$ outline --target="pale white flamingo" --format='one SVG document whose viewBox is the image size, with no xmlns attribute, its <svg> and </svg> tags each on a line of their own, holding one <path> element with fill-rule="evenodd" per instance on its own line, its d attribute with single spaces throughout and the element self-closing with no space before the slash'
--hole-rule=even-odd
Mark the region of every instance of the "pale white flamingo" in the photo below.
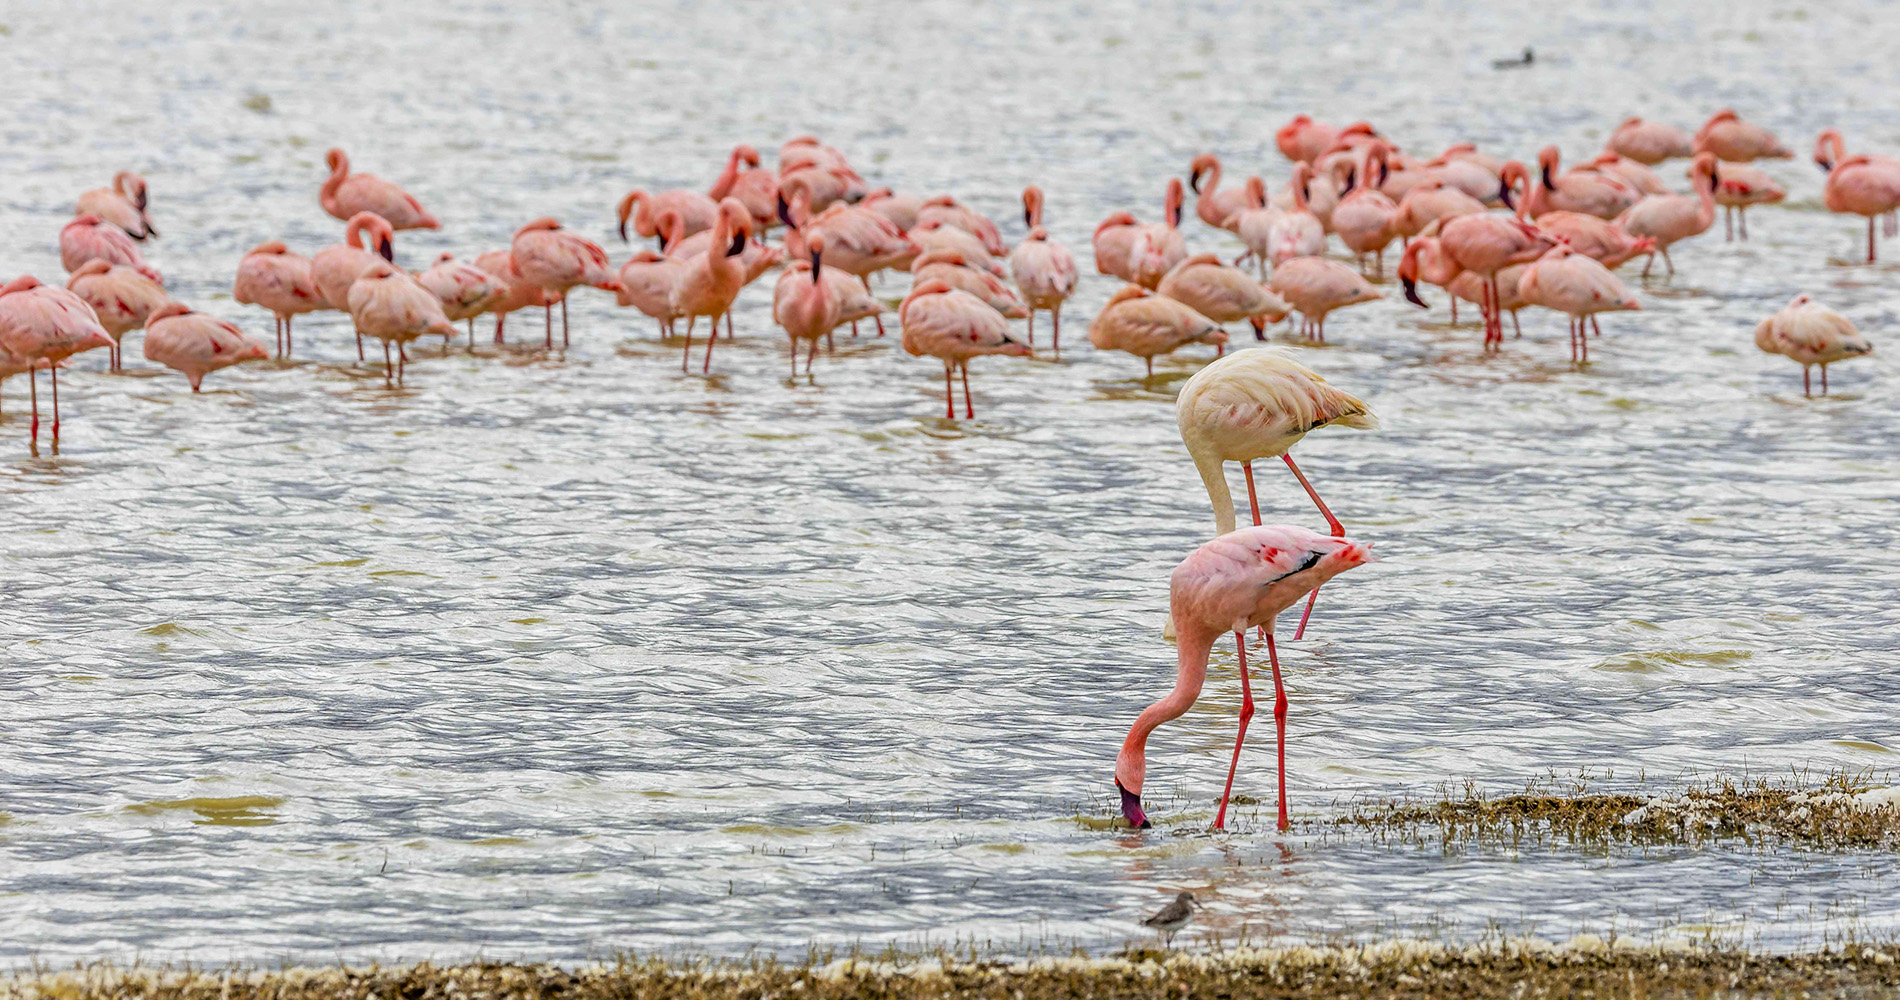
<svg viewBox="0 0 1900 1000">
<path fill-rule="evenodd" d="M 1724 109 L 1712 116 L 1695 134 L 1693 145 L 1695 153 L 1709 152 L 1722 161 L 1745 163 L 1760 158 L 1792 158 L 1793 152 L 1786 147 L 1766 128 L 1741 120 L 1733 109 Z"/>
<path fill-rule="evenodd" d="M 1653 166 L 1671 158 L 1688 158 L 1694 155 L 1693 140 L 1689 135 L 1669 125 L 1632 116 L 1625 120 L 1615 128 L 1605 146 L 1607 150 L 1649 166 Z"/>
<path fill-rule="evenodd" d="M 1828 392 L 1827 371 L 1828 364 L 1873 353 L 1873 347 L 1847 318 L 1817 302 L 1808 293 L 1797 296 L 1784 308 L 1757 325 L 1754 336 L 1756 345 L 1765 353 L 1785 355 L 1803 366 L 1804 395 L 1811 395 L 1810 366 L 1819 365 L 1824 396 Z"/>
<path fill-rule="evenodd" d="M 466 321 L 470 350 L 474 343 L 473 318 L 483 314 L 509 294 L 508 282 L 473 263 L 456 260 L 452 253 L 443 252 L 429 269 L 416 275 L 418 282 L 437 297 L 445 315 L 451 322 Z"/>
<path fill-rule="evenodd" d="M 617 302 L 623 306 L 631 306 L 657 321 L 662 337 L 673 334 L 673 320 L 684 315 L 678 302 L 678 290 L 688 265 L 686 259 L 658 253 L 650 249 L 643 249 L 636 252 L 617 272 L 621 288 L 617 295 Z"/>
</svg>

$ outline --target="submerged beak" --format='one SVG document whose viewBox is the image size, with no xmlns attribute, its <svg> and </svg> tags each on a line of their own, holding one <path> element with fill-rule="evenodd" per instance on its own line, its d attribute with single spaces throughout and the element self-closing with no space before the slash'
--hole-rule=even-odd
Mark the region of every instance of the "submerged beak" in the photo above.
<svg viewBox="0 0 1900 1000">
<path fill-rule="evenodd" d="M 1122 813 L 1132 828 L 1143 829 L 1151 828 L 1152 824 L 1146 815 L 1142 808 L 1139 795 L 1129 792 L 1116 781 L 1116 787 L 1120 794 Z"/>
</svg>

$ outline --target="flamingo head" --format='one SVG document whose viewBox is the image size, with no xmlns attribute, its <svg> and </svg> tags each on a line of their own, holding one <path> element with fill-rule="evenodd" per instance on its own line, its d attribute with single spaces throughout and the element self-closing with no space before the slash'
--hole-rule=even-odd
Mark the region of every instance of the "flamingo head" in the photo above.
<svg viewBox="0 0 1900 1000">
<path fill-rule="evenodd" d="M 749 167 L 758 167 L 761 161 L 760 155 L 755 148 L 747 144 L 741 144 L 734 149 L 734 156 Z"/>
<path fill-rule="evenodd" d="M 1184 200 L 1184 187 L 1179 178 L 1169 178 L 1164 198 L 1165 215 L 1170 228 L 1178 228 L 1182 217 L 1182 207 Z"/>
<path fill-rule="evenodd" d="M 173 300 L 166 303 L 148 314 L 147 319 L 148 324 L 157 322 L 164 319 L 191 314 L 192 310 L 187 305 Z"/>
<path fill-rule="evenodd" d="M 1199 181 L 1203 173 L 1219 169 L 1219 162 L 1217 157 L 1210 153 L 1205 153 L 1198 156 L 1191 162 L 1188 186 L 1197 194 L 1200 194 Z"/>
<path fill-rule="evenodd" d="M 258 245 L 251 250 L 248 254 L 283 255 L 289 252 L 287 245 L 279 240 L 270 240 Z"/>
<path fill-rule="evenodd" d="M 1100 223 L 1095 231 L 1097 237 L 1105 230 L 1118 227 L 1131 226 L 1136 224 L 1136 220 L 1132 213 L 1125 211 L 1117 211 L 1109 215 Z"/>
<path fill-rule="evenodd" d="M 1706 177 L 1711 192 L 1720 184 L 1720 179 L 1716 156 L 1711 152 L 1705 151 L 1696 155 L 1691 167 L 1691 177 Z"/>
<path fill-rule="evenodd" d="M 393 261 L 393 240 L 394 228 L 382 217 L 372 212 L 364 211 L 353 215 L 346 226 L 346 240 L 353 246 L 357 246 L 357 235 L 367 230 L 372 240 L 372 248 L 387 261 Z"/>
<path fill-rule="evenodd" d="M 822 257 L 825 241 L 823 233 L 813 233 L 807 240 L 807 246 L 812 274 L 812 284 L 817 285 L 821 282 L 822 272 Z"/>
<path fill-rule="evenodd" d="M 1435 244 L 1437 239 L 1430 237 L 1413 239 L 1407 246 L 1398 266 L 1398 274 L 1403 285 L 1405 298 L 1414 305 L 1423 308 L 1429 308 L 1428 304 L 1417 294 L 1417 283 L 1420 273 L 1419 256 L 1424 253 L 1427 242 Z"/>
<path fill-rule="evenodd" d="M 325 164 L 334 173 L 347 173 L 349 169 L 349 160 L 345 152 L 339 147 L 332 147 L 325 153 Z"/>
<path fill-rule="evenodd" d="M 1548 189 L 1555 189 L 1555 172 L 1560 162 L 1560 155 L 1556 145 L 1548 145 L 1539 151 L 1537 159 L 1539 164 L 1543 186 Z"/>
<path fill-rule="evenodd" d="M 623 242 L 629 242 L 628 224 L 638 205 L 649 196 L 643 190 L 635 189 L 624 196 L 617 205 L 616 210 L 618 221 L 618 233 Z"/>
<path fill-rule="evenodd" d="M 1817 137 L 1813 157 L 1816 164 L 1825 173 L 1830 173 L 1838 160 L 1842 157 L 1844 149 L 1844 139 L 1838 130 L 1830 128 L 1822 131 Z"/>
<path fill-rule="evenodd" d="M 1026 228 L 1034 229 L 1038 227 L 1043 201 L 1043 194 L 1040 188 L 1034 185 L 1030 185 L 1025 188 L 1022 195 L 1024 210 L 1024 221 Z"/>
<path fill-rule="evenodd" d="M 89 212 L 75 216 L 72 221 L 68 224 L 69 227 L 90 226 L 96 226 L 101 225 L 103 221 L 99 215 Z"/>
<path fill-rule="evenodd" d="M 1518 207 L 1513 198 L 1513 190 L 1516 185 L 1523 184 L 1528 191 L 1530 180 L 1528 168 L 1520 161 L 1508 161 L 1500 168 L 1499 175 L 1500 183 L 1499 196 L 1507 208 L 1515 211 Z"/>
<path fill-rule="evenodd" d="M 13 279 L 0 289 L 0 296 L 7 295 L 30 290 L 41 286 L 41 282 L 32 275 L 23 275 Z"/>
</svg>

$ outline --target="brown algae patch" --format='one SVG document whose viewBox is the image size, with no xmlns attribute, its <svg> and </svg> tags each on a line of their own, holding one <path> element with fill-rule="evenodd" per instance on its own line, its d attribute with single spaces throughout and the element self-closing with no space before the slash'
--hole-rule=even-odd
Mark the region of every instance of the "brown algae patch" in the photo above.
<svg viewBox="0 0 1900 1000">
<path fill-rule="evenodd" d="M 236 796 L 223 798 L 201 797 L 140 803 L 127 806 L 126 810 L 139 815 L 161 815 L 169 811 L 189 810 L 201 817 L 193 822 L 198 825 L 235 826 L 262 826 L 276 824 L 276 818 L 270 811 L 281 805 L 285 799 L 272 796 Z"/>
<path fill-rule="evenodd" d="M 1815 953 L 1769 955 L 1701 949 L 1684 943 L 1638 945 L 1586 936 L 1562 944 L 1516 939 L 1462 947 L 1403 940 L 1364 945 L 1238 949 L 1209 955 L 1140 951 L 1109 958 L 1070 957 L 1010 963 L 962 960 L 948 954 L 784 963 L 768 960 L 733 962 L 622 958 L 616 964 L 569 969 L 549 965 L 479 964 L 444 966 L 209 971 L 102 965 L 0 978 L 0 1000 L 416 1000 L 429 997 L 475 1000 L 626 1000 L 633 998 L 850 1000 L 975 997 L 991 1000 L 1024 1000 L 1210 997 L 1375 997 L 1460 998 L 1796 996 L 1885 997 L 1900 989 L 1900 946 L 1851 944 Z"/>
<path fill-rule="evenodd" d="M 1816 785 L 1800 779 L 1783 780 L 1719 778 L 1657 794 L 1591 793 L 1585 780 L 1561 791 L 1550 781 L 1531 783 L 1523 794 L 1489 797 L 1467 786 L 1462 798 L 1447 794 L 1437 800 L 1353 801 L 1341 816 L 1319 822 L 1321 826 L 1377 832 L 1414 840 L 1519 842 L 1552 839 L 1584 844 L 1693 845 L 1720 839 L 1772 840 L 1812 849 L 1900 849 L 1900 787 L 1878 786 L 1864 776 L 1833 775 Z"/>
</svg>

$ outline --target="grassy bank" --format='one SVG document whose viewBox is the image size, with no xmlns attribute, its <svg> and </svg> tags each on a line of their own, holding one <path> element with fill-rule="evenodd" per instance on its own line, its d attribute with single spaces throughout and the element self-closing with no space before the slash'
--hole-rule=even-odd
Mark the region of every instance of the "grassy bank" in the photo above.
<svg viewBox="0 0 1900 1000">
<path fill-rule="evenodd" d="M 1824 952 L 1779 956 L 1704 950 L 1685 945 L 1631 945 L 1582 937 L 1561 945 L 1522 940 L 1462 947 L 1400 941 L 1353 947 L 1292 947 L 1195 955 L 1140 952 L 1113 958 L 1069 958 L 1015 964 L 965 963 L 946 958 L 913 958 L 894 962 L 847 960 L 821 964 L 739 963 L 624 960 L 614 965 L 571 969 L 542 965 L 484 964 L 390 968 L 202 971 L 101 967 L 0 979 L 0 1000 L 555 1000 L 831 998 L 838 1000 L 971 997 L 1019 1000 L 1043 998 L 1358 997 L 1458 998 L 1795 996 L 1888 997 L 1900 992 L 1900 945 L 1850 945 Z"/>
</svg>

